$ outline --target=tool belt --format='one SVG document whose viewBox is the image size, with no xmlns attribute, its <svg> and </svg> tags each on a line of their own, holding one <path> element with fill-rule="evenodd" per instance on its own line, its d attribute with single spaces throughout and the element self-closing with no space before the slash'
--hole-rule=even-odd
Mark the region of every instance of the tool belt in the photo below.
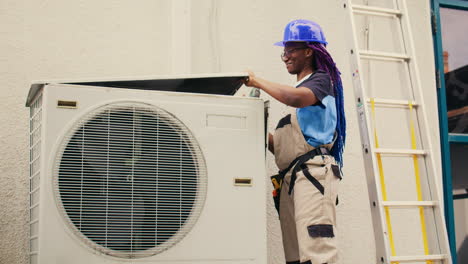
<svg viewBox="0 0 468 264">
<path fill-rule="evenodd" d="M 304 163 L 318 155 L 331 155 L 328 149 L 324 147 L 319 147 L 300 156 L 294 159 L 289 165 L 286 169 L 279 171 L 279 173 L 270 177 L 274 188 L 273 192 L 273 198 L 276 210 L 277 210 L 279 214 L 280 199 L 281 189 L 284 177 L 292 168 L 291 176 L 291 180 L 288 192 L 289 196 L 291 194 L 294 187 L 295 182 L 296 178 L 296 174 L 301 168 Z"/>
</svg>

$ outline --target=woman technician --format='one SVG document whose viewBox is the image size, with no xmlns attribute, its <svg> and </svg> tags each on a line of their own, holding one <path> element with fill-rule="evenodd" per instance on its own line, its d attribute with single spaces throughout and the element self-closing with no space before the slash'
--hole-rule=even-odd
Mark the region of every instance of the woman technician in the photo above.
<svg viewBox="0 0 468 264">
<path fill-rule="evenodd" d="M 249 77 L 246 81 L 247 86 L 259 88 L 286 105 L 296 108 L 292 114 L 288 114 L 280 120 L 273 135 L 269 134 L 269 149 L 274 154 L 276 163 L 280 171 L 278 180 L 282 186 L 279 192 L 279 214 L 282 232 L 286 263 L 290 264 L 294 263 L 331 264 L 337 263 L 336 224 L 335 207 L 337 203 L 338 184 L 341 178 L 342 157 L 346 135 L 346 124 L 343 106 L 343 92 L 340 74 L 332 58 L 325 47 L 327 43 L 320 26 L 310 20 L 295 20 L 286 25 L 283 41 L 274 44 L 285 47 L 281 57 L 289 73 L 297 76 L 297 83 L 293 86 L 275 83 L 259 78 L 249 71 Z"/>
</svg>

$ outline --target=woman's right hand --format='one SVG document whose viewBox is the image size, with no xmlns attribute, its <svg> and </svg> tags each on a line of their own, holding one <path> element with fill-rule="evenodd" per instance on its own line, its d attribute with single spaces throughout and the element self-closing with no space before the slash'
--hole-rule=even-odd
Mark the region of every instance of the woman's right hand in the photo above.
<svg viewBox="0 0 468 264">
<path fill-rule="evenodd" d="M 244 84 L 249 87 L 254 87 L 259 88 L 255 86 L 255 77 L 256 77 L 254 73 L 250 70 L 246 70 L 247 74 L 248 72 L 248 78 L 247 76 L 244 80 Z"/>
</svg>

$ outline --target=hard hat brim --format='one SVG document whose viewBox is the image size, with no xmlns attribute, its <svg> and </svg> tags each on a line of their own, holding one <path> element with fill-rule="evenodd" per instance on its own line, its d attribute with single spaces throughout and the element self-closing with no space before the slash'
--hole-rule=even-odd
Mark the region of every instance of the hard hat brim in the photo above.
<svg viewBox="0 0 468 264">
<path fill-rule="evenodd" d="M 282 41 L 274 43 L 274 46 L 277 46 L 284 47 L 284 43 L 285 42 Z"/>
<path fill-rule="evenodd" d="M 326 46 L 328 43 L 325 41 L 319 41 L 315 40 L 311 41 L 305 40 L 300 40 L 296 41 L 282 41 L 274 43 L 274 46 L 278 46 L 283 47 L 285 46 L 285 43 L 290 42 L 304 42 L 308 43 L 313 42 L 320 43 Z"/>
</svg>

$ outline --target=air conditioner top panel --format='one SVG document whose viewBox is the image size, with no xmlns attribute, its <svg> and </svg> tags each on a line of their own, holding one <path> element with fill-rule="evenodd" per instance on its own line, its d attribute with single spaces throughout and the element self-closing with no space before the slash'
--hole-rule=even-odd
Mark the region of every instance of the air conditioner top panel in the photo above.
<svg viewBox="0 0 468 264">
<path fill-rule="evenodd" d="M 151 76 L 135 78 L 113 78 L 105 79 L 83 80 L 62 80 L 40 81 L 33 82 L 30 88 L 26 103 L 26 106 L 29 107 L 32 101 L 41 88 L 48 84 L 54 83 L 57 84 L 71 84 L 89 86 L 100 86 L 110 88 L 116 88 L 165 91 L 196 93 L 224 95 L 234 95 L 237 90 L 242 86 L 244 79 L 249 75 L 246 73 L 218 73 L 216 74 L 199 74 L 183 75 L 161 76 Z"/>
</svg>

